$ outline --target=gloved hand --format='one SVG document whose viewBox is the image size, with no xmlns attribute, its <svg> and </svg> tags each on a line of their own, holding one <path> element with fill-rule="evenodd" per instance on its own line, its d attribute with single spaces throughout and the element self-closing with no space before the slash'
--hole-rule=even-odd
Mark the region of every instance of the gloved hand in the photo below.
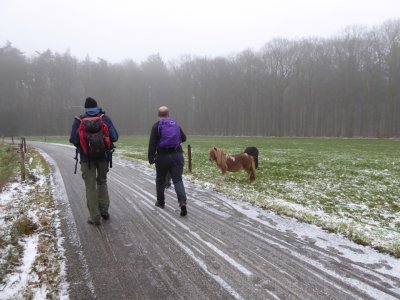
<svg viewBox="0 0 400 300">
<path fill-rule="evenodd" d="M 155 163 L 155 157 L 151 157 L 150 159 L 149 157 L 149 161 L 150 165 L 151 165 Z"/>
</svg>

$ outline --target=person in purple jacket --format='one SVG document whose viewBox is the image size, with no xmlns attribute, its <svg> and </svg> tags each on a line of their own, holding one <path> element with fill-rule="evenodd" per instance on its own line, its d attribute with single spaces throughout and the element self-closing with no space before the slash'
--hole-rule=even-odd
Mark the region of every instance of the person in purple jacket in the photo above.
<svg viewBox="0 0 400 300">
<path fill-rule="evenodd" d="M 168 174 L 171 176 L 174 186 L 181 212 L 180 213 L 181 217 L 187 215 L 186 199 L 187 201 L 184 184 L 182 178 L 184 163 L 184 158 L 181 143 L 186 141 L 186 136 L 177 121 L 170 117 L 168 108 L 165 106 L 161 106 L 158 111 L 158 115 L 159 121 L 152 126 L 148 148 L 148 160 L 150 164 L 156 164 L 156 188 L 157 200 L 155 204 L 158 207 L 163 209 L 165 206 L 165 197 L 164 193 L 166 185 L 166 178 Z"/>
</svg>

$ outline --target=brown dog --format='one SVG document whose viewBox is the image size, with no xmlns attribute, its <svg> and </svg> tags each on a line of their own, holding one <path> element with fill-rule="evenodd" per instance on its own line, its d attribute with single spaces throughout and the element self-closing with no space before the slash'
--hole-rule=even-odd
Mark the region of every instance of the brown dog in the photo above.
<svg viewBox="0 0 400 300">
<path fill-rule="evenodd" d="M 241 170 L 246 171 L 249 176 L 251 182 L 256 179 L 256 175 L 255 162 L 254 157 L 245 153 L 238 154 L 234 155 L 230 155 L 226 154 L 223 150 L 214 147 L 209 150 L 209 161 L 215 161 L 218 168 L 220 169 L 223 176 L 228 172 L 237 172 Z"/>
</svg>

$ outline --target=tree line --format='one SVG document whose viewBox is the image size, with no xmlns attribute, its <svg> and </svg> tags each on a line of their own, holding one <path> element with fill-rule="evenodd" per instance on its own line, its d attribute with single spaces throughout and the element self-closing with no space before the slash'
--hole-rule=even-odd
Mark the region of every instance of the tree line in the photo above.
<svg viewBox="0 0 400 300">
<path fill-rule="evenodd" d="M 54 53 L 50 50 L 28 57 L 8 41 L 0 50 L 0 135 L 55 135 L 68 134 L 74 115 L 82 114 L 84 99 L 88 96 L 95 98 L 112 119 L 121 134 L 148 134 L 156 118 L 157 107 L 166 104 L 188 134 L 211 135 L 329 137 L 400 137 L 400 20 L 388 20 L 380 26 L 370 29 L 358 26 L 349 27 L 336 36 L 328 39 L 308 38 L 298 40 L 274 39 L 257 51 L 249 49 L 228 57 L 213 58 L 185 56 L 167 63 L 157 54 L 150 55 L 147 60 L 140 63 L 129 60 L 118 63 L 110 63 L 100 58 L 79 60 L 68 53 Z"/>
</svg>

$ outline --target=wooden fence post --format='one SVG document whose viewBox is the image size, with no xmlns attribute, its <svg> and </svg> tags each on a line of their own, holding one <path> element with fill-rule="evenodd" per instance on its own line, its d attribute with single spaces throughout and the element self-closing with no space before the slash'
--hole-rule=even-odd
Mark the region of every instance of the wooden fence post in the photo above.
<svg viewBox="0 0 400 300">
<path fill-rule="evenodd" d="M 21 181 L 25 181 L 26 178 L 25 163 L 24 164 L 25 157 L 23 149 L 23 144 L 21 141 L 20 148 L 21 165 Z"/>
<path fill-rule="evenodd" d="M 188 161 L 189 173 L 192 173 L 192 155 L 191 150 L 191 146 L 189 143 L 188 148 Z"/>
<path fill-rule="evenodd" d="M 24 152 L 25 154 L 26 152 L 26 138 L 24 137 L 21 138 L 22 140 Z"/>
</svg>

